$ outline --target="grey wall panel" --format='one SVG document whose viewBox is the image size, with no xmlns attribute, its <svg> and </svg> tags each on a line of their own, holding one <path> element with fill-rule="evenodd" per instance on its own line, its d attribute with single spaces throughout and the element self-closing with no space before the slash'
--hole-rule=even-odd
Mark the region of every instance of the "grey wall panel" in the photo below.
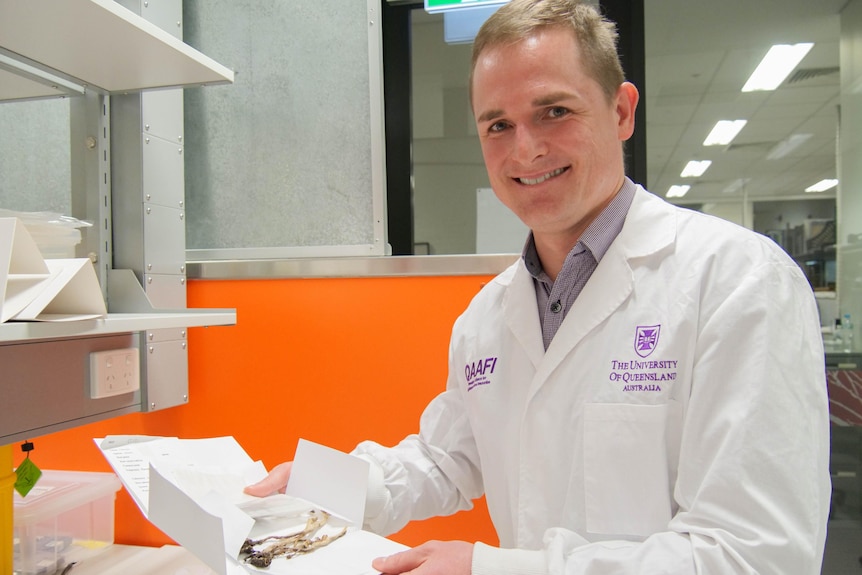
<svg viewBox="0 0 862 575">
<path fill-rule="evenodd" d="M 165 274 L 147 273 L 144 280 L 146 283 L 146 293 L 147 297 L 155 309 L 182 309 L 186 307 L 185 277 L 174 274 Z"/>
<path fill-rule="evenodd" d="M 189 402 L 188 387 L 188 364 L 187 345 L 185 340 L 177 341 L 164 341 L 156 343 L 147 343 L 143 356 L 144 362 L 144 368 L 149 384 L 143 389 L 141 399 L 143 411 L 152 411 L 183 404 Z"/>
<path fill-rule="evenodd" d="M 0 208 L 22 211 L 51 211 L 70 215 L 71 203 L 71 169 L 69 155 L 70 138 L 69 103 L 68 99 L 52 99 L 41 101 L 0 103 Z"/>
<path fill-rule="evenodd" d="M 7 444 L 26 436 L 33 437 L 115 415 L 138 410 L 140 405 L 140 392 L 135 392 L 99 399 L 90 399 L 89 353 L 97 351 L 135 347 L 139 339 L 136 334 L 122 334 L 112 336 L 76 338 L 22 344 L 14 343 L 0 345 L 0 363 L 3 367 L 0 377 L 0 405 L 4 410 L 0 425 L 0 444 Z"/>
<path fill-rule="evenodd" d="M 148 274 L 177 274 L 179 279 L 185 277 L 184 270 L 185 263 L 183 249 L 185 242 L 185 230 L 183 214 L 181 210 L 169 208 L 157 205 L 147 205 L 143 215 L 144 237 L 142 260 L 132 269 L 139 269 Z M 185 295 L 185 288 L 180 291 Z M 150 292 L 145 284 L 145 289 Z"/>
<path fill-rule="evenodd" d="M 142 131 L 148 134 L 179 145 L 183 143 L 183 90 L 158 90 L 141 94 L 142 106 Z"/>
<path fill-rule="evenodd" d="M 184 7 L 184 41 L 236 71 L 235 85 L 185 90 L 187 245 L 188 249 L 250 248 L 290 246 L 356 246 L 375 242 L 372 173 L 372 138 L 369 61 L 369 19 L 367 2 L 336 0 L 303 1 L 295 0 L 186 0 Z"/>
<path fill-rule="evenodd" d="M 158 205 L 178 209 L 183 207 L 184 194 L 183 183 L 184 164 L 183 159 L 183 147 L 174 142 L 151 136 L 145 132 L 142 136 L 143 142 L 141 147 L 144 165 L 149 167 L 142 183 L 143 201 L 154 206 Z"/>
</svg>

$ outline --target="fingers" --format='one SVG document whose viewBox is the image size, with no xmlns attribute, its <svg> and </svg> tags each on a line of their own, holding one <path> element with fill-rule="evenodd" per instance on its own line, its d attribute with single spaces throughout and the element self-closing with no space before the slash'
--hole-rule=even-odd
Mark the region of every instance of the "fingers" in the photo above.
<svg viewBox="0 0 862 575">
<path fill-rule="evenodd" d="M 382 575 L 406 573 L 418 567 L 424 562 L 426 554 L 422 551 L 422 546 L 384 557 L 377 558 L 372 561 L 372 567 L 380 572 Z"/>
<path fill-rule="evenodd" d="M 259 497 L 264 497 L 278 492 L 283 494 L 290 475 L 292 466 L 292 462 L 286 462 L 276 466 L 265 478 L 258 482 L 244 488 L 244 493 Z"/>
<path fill-rule="evenodd" d="M 435 575 L 470 575 L 472 562 L 473 544 L 461 541 L 430 541 L 416 547 L 387 557 L 378 558 L 372 561 L 372 567 L 384 575 L 410 574 Z"/>
<path fill-rule="evenodd" d="M 381 575 L 392 575 L 405 573 L 409 573 L 421 566 L 433 556 L 440 544 L 438 541 L 430 541 L 413 548 L 385 557 L 376 558 L 372 562 L 372 567 L 381 572 Z"/>
</svg>

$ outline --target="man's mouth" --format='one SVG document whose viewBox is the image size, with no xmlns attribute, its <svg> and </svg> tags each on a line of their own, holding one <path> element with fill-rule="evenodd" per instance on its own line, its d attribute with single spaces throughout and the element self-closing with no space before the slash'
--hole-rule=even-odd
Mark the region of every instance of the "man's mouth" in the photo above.
<svg viewBox="0 0 862 575">
<path fill-rule="evenodd" d="M 514 178 L 522 184 L 527 185 L 536 185 L 548 180 L 549 179 L 558 176 L 564 172 L 569 168 L 559 168 L 536 178 Z"/>
</svg>

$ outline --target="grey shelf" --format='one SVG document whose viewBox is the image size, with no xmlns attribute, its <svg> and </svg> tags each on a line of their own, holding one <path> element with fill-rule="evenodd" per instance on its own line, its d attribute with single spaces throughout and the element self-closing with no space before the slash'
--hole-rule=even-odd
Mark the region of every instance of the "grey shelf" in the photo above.
<svg viewBox="0 0 862 575">
<path fill-rule="evenodd" d="M 7 322 L 0 325 L 0 345 L 14 343 L 27 343 L 36 341 L 80 337 L 92 337 L 137 332 L 158 329 L 232 325 L 236 324 L 236 311 L 229 309 L 187 309 L 172 311 L 156 311 L 145 313 L 112 313 L 102 319 L 61 322 Z"/>
<path fill-rule="evenodd" d="M 70 92 L 57 85 L 56 79 L 64 79 L 74 86 L 107 94 L 119 94 L 159 88 L 198 86 L 231 83 L 235 77 L 233 71 L 208 57 L 113 0 L 0 0 L 0 53 L 20 62 L 28 81 L 7 82 L 6 71 L 0 77 L 0 101 L 61 95 Z M 44 77 L 33 73 L 33 69 L 44 72 Z"/>
</svg>

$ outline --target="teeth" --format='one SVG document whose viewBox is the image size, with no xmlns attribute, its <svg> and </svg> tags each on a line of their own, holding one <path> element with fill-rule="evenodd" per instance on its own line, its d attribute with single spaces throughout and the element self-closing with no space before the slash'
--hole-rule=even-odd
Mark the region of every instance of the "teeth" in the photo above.
<svg viewBox="0 0 862 575">
<path fill-rule="evenodd" d="M 544 175 L 534 179 L 528 178 L 518 178 L 520 183 L 528 185 L 535 185 L 545 181 L 562 173 L 566 170 L 564 168 L 560 168 L 555 170 Z"/>
</svg>

